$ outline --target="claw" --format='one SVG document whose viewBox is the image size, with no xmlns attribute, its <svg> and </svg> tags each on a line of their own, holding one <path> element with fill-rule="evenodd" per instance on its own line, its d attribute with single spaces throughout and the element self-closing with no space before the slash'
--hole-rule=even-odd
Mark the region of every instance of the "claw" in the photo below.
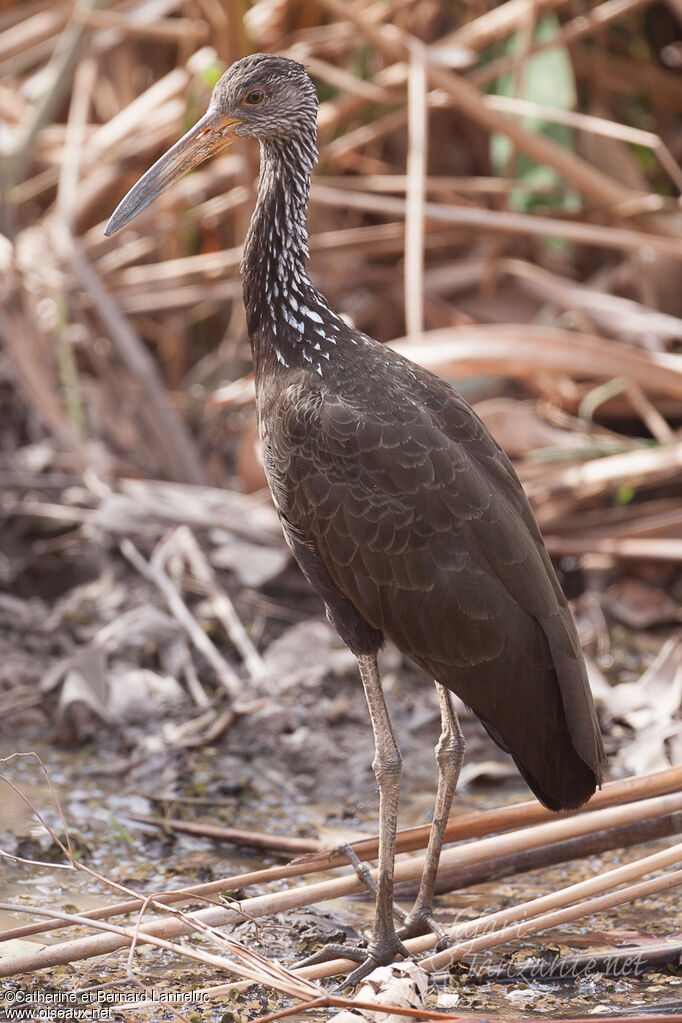
<svg viewBox="0 0 682 1023">
<path fill-rule="evenodd" d="M 339 985 L 334 990 L 333 994 L 341 994 L 349 988 L 355 985 L 369 975 L 378 967 L 385 964 L 381 963 L 370 954 L 368 954 L 362 963 Z"/>
</svg>

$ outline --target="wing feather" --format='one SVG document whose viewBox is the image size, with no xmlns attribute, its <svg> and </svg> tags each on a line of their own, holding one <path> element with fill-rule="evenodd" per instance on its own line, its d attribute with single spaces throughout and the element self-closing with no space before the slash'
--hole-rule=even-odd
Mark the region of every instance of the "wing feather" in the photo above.
<svg viewBox="0 0 682 1023">
<path fill-rule="evenodd" d="M 284 521 L 311 543 L 335 586 L 373 628 L 385 634 L 435 678 L 458 694 L 474 709 L 498 743 L 511 752 L 528 781 L 546 805 L 574 805 L 588 796 L 600 774 L 603 751 L 574 625 L 525 494 L 508 459 L 463 399 L 449 386 L 431 375 L 419 401 L 403 402 L 387 413 L 319 390 L 315 396 L 294 385 L 281 395 L 272 445 L 265 450 L 266 468 Z"/>
</svg>

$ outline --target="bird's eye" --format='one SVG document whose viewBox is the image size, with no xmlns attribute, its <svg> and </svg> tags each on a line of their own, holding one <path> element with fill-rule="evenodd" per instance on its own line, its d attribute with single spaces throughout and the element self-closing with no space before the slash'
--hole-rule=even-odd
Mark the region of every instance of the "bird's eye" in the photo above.
<svg viewBox="0 0 682 1023">
<path fill-rule="evenodd" d="M 262 90 L 252 90 L 244 96 L 243 103 L 247 105 L 254 106 L 261 105 L 265 98 L 265 92 Z"/>
</svg>

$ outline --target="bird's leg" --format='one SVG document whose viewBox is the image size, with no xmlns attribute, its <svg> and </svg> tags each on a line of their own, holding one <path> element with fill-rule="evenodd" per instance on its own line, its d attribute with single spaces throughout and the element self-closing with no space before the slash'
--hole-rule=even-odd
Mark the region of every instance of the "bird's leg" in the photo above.
<svg viewBox="0 0 682 1023">
<path fill-rule="evenodd" d="M 389 717 L 378 671 L 376 655 L 359 655 L 358 663 L 370 715 L 375 743 L 375 756 L 372 764 L 379 785 L 380 801 L 378 876 L 375 921 L 371 940 L 367 949 L 350 946 L 328 945 L 299 965 L 304 966 L 338 957 L 356 960 L 361 963 L 339 987 L 339 991 L 355 984 L 379 966 L 391 963 L 398 954 L 409 957 L 396 932 L 393 917 L 394 866 L 401 768 L 401 756 Z"/>
<path fill-rule="evenodd" d="M 449 815 L 464 755 L 465 740 L 448 690 L 436 682 L 441 712 L 442 731 L 435 750 L 439 773 L 436 801 L 424 868 L 417 897 L 400 933 L 401 938 L 414 936 L 429 928 L 442 942 L 447 940 L 445 933 L 434 919 L 432 909 L 438 865 Z"/>
<path fill-rule="evenodd" d="M 370 715 L 375 743 L 375 756 L 372 765 L 378 782 L 380 795 L 379 824 L 378 875 L 375 924 L 366 959 L 347 979 L 344 986 L 351 986 L 368 974 L 377 966 L 392 962 L 397 954 L 408 955 L 396 933 L 393 916 L 394 867 L 402 759 L 389 716 L 379 675 L 376 655 L 358 656 L 359 668 Z"/>
</svg>

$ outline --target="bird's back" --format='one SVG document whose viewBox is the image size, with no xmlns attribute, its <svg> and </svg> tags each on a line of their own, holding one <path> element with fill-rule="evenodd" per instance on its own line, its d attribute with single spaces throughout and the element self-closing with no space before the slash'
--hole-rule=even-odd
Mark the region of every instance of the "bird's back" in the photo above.
<svg viewBox="0 0 682 1023">
<path fill-rule="evenodd" d="M 384 634 L 430 675 L 462 698 L 480 718 L 492 738 L 511 755 L 538 798 L 553 810 L 585 803 L 601 780 L 603 747 L 575 627 L 526 497 L 511 464 L 475 413 L 449 384 L 365 336 L 337 326 L 336 351 L 320 371 L 306 366 L 274 367 L 260 377 L 258 391 L 265 466 L 286 533 L 306 574 L 332 611 L 332 620 L 351 647 L 358 614 L 378 634 Z"/>
</svg>

